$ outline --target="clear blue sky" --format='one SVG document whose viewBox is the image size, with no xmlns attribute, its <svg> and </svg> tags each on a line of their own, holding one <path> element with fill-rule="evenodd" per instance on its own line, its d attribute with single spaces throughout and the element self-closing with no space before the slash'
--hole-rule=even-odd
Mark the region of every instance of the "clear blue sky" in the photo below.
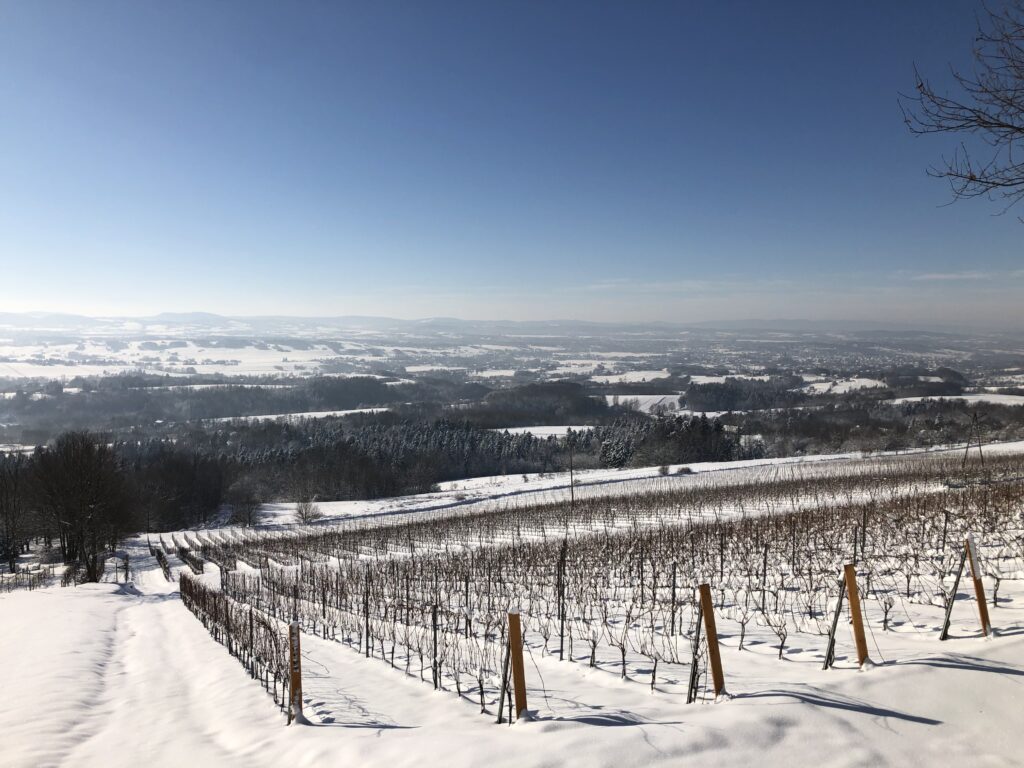
<svg viewBox="0 0 1024 768">
<path fill-rule="evenodd" d="M 896 92 L 911 89 L 913 62 L 940 81 L 948 64 L 967 64 L 977 5 L 966 0 L 887 2 L 417 2 L 187 2 L 0 0 L 0 309 L 126 314 L 197 310 L 239 314 L 337 314 L 682 321 L 735 317 L 859 318 L 1003 324 L 1024 298 L 1023 223 L 981 200 L 948 206 L 949 190 L 924 171 L 955 145 L 946 137 L 911 138 L 902 123 Z"/>
</svg>

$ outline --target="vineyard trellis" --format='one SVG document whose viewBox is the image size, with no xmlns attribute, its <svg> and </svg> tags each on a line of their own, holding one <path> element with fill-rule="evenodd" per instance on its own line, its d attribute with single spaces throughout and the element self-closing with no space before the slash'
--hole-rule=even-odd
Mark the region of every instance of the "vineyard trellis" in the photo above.
<svg viewBox="0 0 1024 768">
<path fill-rule="evenodd" d="M 540 652 L 627 677 L 648 669 L 652 689 L 666 668 L 686 672 L 689 700 L 713 699 L 725 686 L 706 671 L 713 655 L 700 626 L 707 609 L 735 630 L 740 651 L 751 623 L 775 635 L 780 660 L 792 634 L 818 636 L 828 666 L 835 652 L 825 644 L 844 608 L 836 603 L 836 577 L 850 563 L 860 599 L 882 615 L 882 631 L 893 630 L 893 615 L 915 606 L 943 611 L 952 604 L 960 543 L 975 534 L 981 551 L 976 567 L 994 580 L 1020 577 L 1024 560 L 1024 486 L 1018 457 L 988 457 L 984 482 L 950 483 L 959 461 L 939 458 L 875 462 L 849 470 L 794 472 L 764 482 L 705 484 L 633 495 L 577 498 L 571 508 L 555 503 L 465 514 L 449 513 L 391 522 L 363 521 L 285 531 L 200 535 L 178 556 L 219 566 L 220 588 L 183 573 L 182 596 L 188 606 L 284 707 L 288 701 L 285 627 L 294 617 L 303 631 L 343 644 L 491 711 L 502 699 L 509 610 L 518 608 L 522 632 Z M 695 591 L 708 584 L 703 601 Z"/>
</svg>

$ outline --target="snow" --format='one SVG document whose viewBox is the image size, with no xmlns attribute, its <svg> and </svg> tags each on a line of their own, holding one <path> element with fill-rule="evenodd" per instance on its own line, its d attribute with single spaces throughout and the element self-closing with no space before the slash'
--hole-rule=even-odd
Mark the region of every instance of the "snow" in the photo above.
<svg viewBox="0 0 1024 768">
<path fill-rule="evenodd" d="M 405 366 L 405 371 L 408 373 L 420 373 L 443 372 L 464 371 L 465 367 L 455 367 L 439 365 L 417 365 Z"/>
<path fill-rule="evenodd" d="M 694 375 L 690 376 L 690 382 L 695 384 L 723 383 L 728 379 L 742 379 L 762 381 L 768 381 L 771 376 L 759 374 L 757 375 L 743 374 L 730 374 L 726 375 Z"/>
<path fill-rule="evenodd" d="M 978 394 L 959 395 L 936 397 L 916 397 L 898 398 L 887 401 L 896 404 L 919 402 L 927 400 L 935 400 L 958 401 L 969 403 L 986 403 L 1013 406 L 1019 406 L 1024 405 L 1024 395 L 1013 395 L 1003 394 L 984 393 Z"/>
<path fill-rule="evenodd" d="M 35 445 L 28 445 L 12 443 L 0 443 L 0 454 L 17 453 L 32 453 L 35 449 Z"/>
<path fill-rule="evenodd" d="M 576 432 L 590 430 L 592 427 L 582 426 L 557 426 L 543 425 L 539 426 L 516 427 L 495 429 L 491 431 L 506 432 L 510 434 L 531 434 L 537 437 L 565 437 L 569 430 Z"/>
<path fill-rule="evenodd" d="M 620 394 L 606 395 L 607 405 L 619 405 L 628 406 L 635 403 L 637 410 L 649 413 L 662 409 L 673 411 L 679 409 L 679 393 L 671 394 L 657 394 L 653 395 L 645 394 L 638 395 L 628 394 Z"/>
<path fill-rule="evenodd" d="M 817 394 L 829 393 L 840 394 L 861 389 L 876 388 L 885 387 L 885 382 L 876 379 L 857 377 L 852 378 L 813 382 L 806 386 L 804 390 Z"/>
<path fill-rule="evenodd" d="M 0 376 L 16 378 L 58 380 L 73 378 L 79 376 L 95 376 L 114 375 L 127 372 L 156 373 L 161 372 L 148 368 L 130 364 L 120 365 L 112 365 L 61 363 L 49 364 L 18 361 L 11 362 L 0 362 Z"/>
<path fill-rule="evenodd" d="M 721 462 L 704 462 L 668 466 L 667 476 L 657 466 L 622 469 L 575 470 L 573 487 L 576 499 L 684 488 L 699 484 L 735 484 L 772 481 L 799 473 L 860 472 L 876 469 L 879 458 L 948 452 L 963 452 L 963 445 L 904 451 L 881 452 L 866 455 L 858 452 Z M 317 502 L 325 523 L 345 519 L 387 517 L 453 510 L 471 513 L 539 503 L 567 503 L 570 497 L 569 472 L 552 472 L 481 477 L 440 483 L 435 492 L 380 499 Z M 295 503 L 265 504 L 260 513 L 261 524 L 272 527 L 294 523 Z M 986 444 L 985 454 L 1024 454 L 1024 441 Z"/>
<path fill-rule="evenodd" d="M 672 766 L 690 762 L 727 766 L 778 765 L 868 766 L 1020 765 L 1020 695 L 1024 664 L 1024 586 L 1021 581 L 1003 581 L 1001 607 L 992 611 L 996 637 L 981 639 L 968 589 L 955 607 L 952 640 L 938 642 L 939 607 L 912 605 L 891 632 L 883 632 L 878 604 L 865 601 L 873 668 L 856 672 L 849 631 L 839 633 L 835 669 L 820 670 L 825 638 L 803 634 L 792 638 L 783 662 L 763 632 L 753 631 L 741 653 L 727 619 L 720 617 L 721 654 L 730 696 L 716 703 L 684 705 L 685 669 L 664 663 L 655 693 L 640 669 L 623 682 L 611 669 L 588 669 L 577 646 L 575 663 L 544 654 L 537 632 L 527 634 L 526 671 L 530 719 L 500 727 L 476 705 L 342 645 L 303 633 L 304 707 L 312 726 L 288 726 L 269 696 L 179 602 L 176 585 L 165 581 L 152 559 L 137 542 L 129 545 L 137 571 L 133 585 L 95 584 L 0 595 L 0 656 L 7 661 L 0 707 L 1 761 L 6 768 L 45 766 L 176 766 L 182 763 L 251 768 L 287 766 L 511 766 Z"/>
<path fill-rule="evenodd" d="M 631 371 L 623 373 L 611 375 L 600 375 L 591 377 L 594 382 L 607 384 L 618 383 L 638 383 L 670 377 L 670 372 L 666 369 L 660 370 L 647 370 Z"/>
<path fill-rule="evenodd" d="M 305 412 L 244 416 L 214 418 L 206 420 L 214 423 L 227 422 L 246 422 L 250 423 L 263 421 L 282 420 L 318 419 L 332 417 L 340 417 L 358 414 L 370 414 L 384 412 L 389 408 L 380 407 L 376 408 L 367 408 L 343 410 Z"/>
</svg>

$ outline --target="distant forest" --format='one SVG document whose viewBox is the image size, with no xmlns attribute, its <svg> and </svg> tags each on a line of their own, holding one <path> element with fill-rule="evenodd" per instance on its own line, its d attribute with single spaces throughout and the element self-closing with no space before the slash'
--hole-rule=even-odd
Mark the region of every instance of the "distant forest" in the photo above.
<svg viewBox="0 0 1024 768">
<path fill-rule="evenodd" d="M 407 383 L 371 378 L 315 378 L 280 387 L 235 386 L 183 389 L 157 388 L 151 380 L 120 376 L 89 383 L 73 393 L 24 392 L 2 402 L 7 414 L 37 415 L 68 427 L 30 455 L 0 455 L 0 558 L 11 559 L 29 536 L 44 536 L 70 556 L 116 539 L 121 531 L 175 529 L 219 522 L 256 523 L 263 502 L 369 499 L 428 491 L 441 482 L 479 476 L 555 472 L 575 468 L 650 466 L 848 451 L 891 450 L 964 442 L 976 413 L 986 441 L 1024 438 L 1024 408 L 957 401 L 889 402 L 894 393 L 957 394 L 963 389 L 954 372 L 922 383 L 917 375 L 888 375 L 885 388 L 811 397 L 794 389 L 792 378 L 728 379 L 719 383 L 689 385 L 683 403 L 724 413 L 716 419 L 669 413 L 653 416 L 607 402 L 581 383 L 557 382 L 496 389 L 441 379 Z M 313 419 L 209 421 L 189 415 L 226 413 L 340 410 L 387 405 L 385 412 Z M 565 437 L 544 437 L 505 431 L 505 427 L 543 425 L 587 426 Z M 82 509 L 103 510 L 81 523 Z M 110 426 L 101 430 L 92 427 L 105 418 Z"/>
</svg>

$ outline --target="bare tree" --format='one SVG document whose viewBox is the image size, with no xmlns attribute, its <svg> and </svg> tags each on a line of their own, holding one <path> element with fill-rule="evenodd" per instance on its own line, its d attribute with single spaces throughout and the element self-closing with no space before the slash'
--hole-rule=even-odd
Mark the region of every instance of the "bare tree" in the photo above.
<svg viewBox="0 0 1024 768">
<path fill-rule="evenodd" d="M 52 529 L 57 532 L 65 563 L 82 563 L 87 581 L 98 581 L 102 575 L 103 553 L 114 548 L 132 524 L 124 475 L 112 448 L 98 437 L 84 432 L 70 432 L 62 435 L 54 445 L 36 454 L 32 461 L 35 498 Z"/>
<path fill-rule="evenodd" d="M 953 70 L 952 75 L 960 93 L 952 96 L 939 91 L 915 69 L 915 95 L 900 95 L 900 103 L 907 126 L 913 134 L 950 133 L 964 138 L 951 156 L 944 157 L 941 164 L 930 168 L 929 175 L 948 180 L 955 199 L 984 196 L 1004 201 L 1004 212 L 1024 197 L 1024 169 L 1019 144 L 1024 138 L 1024 0 L 1009 0 L 997 9 L 986 5 L 984 17 L 978 21 L 978 29 L 973 48 L 974 71 L 969 74 Z"/>
<path fill-rule="evenodd" d="M 257 523 L 259 511 L 263 503 L 257 487 L 246 477 L 232 484 L 227 493 L 227 500 L 231 507 L 230 523 L 240 525 L 251 526 Z"/>
<path fill-rule="evenodd" d="M 303 500 L 296 503 L 296 517 L 299 522 L 305 524 L 313 522 L 322 518 L 323 514 L 318 505 L 311 501 Z"/>
<path fill-rule="evenodd" d="M 27 463 L 22 455 L 6 456 L 0 455 L 0 556 L 7 559 L 11 573 L 16 570 L 18 554 L 26 537 L 26 511 L 24 495 L 24 478 Z"/>
</svg>

